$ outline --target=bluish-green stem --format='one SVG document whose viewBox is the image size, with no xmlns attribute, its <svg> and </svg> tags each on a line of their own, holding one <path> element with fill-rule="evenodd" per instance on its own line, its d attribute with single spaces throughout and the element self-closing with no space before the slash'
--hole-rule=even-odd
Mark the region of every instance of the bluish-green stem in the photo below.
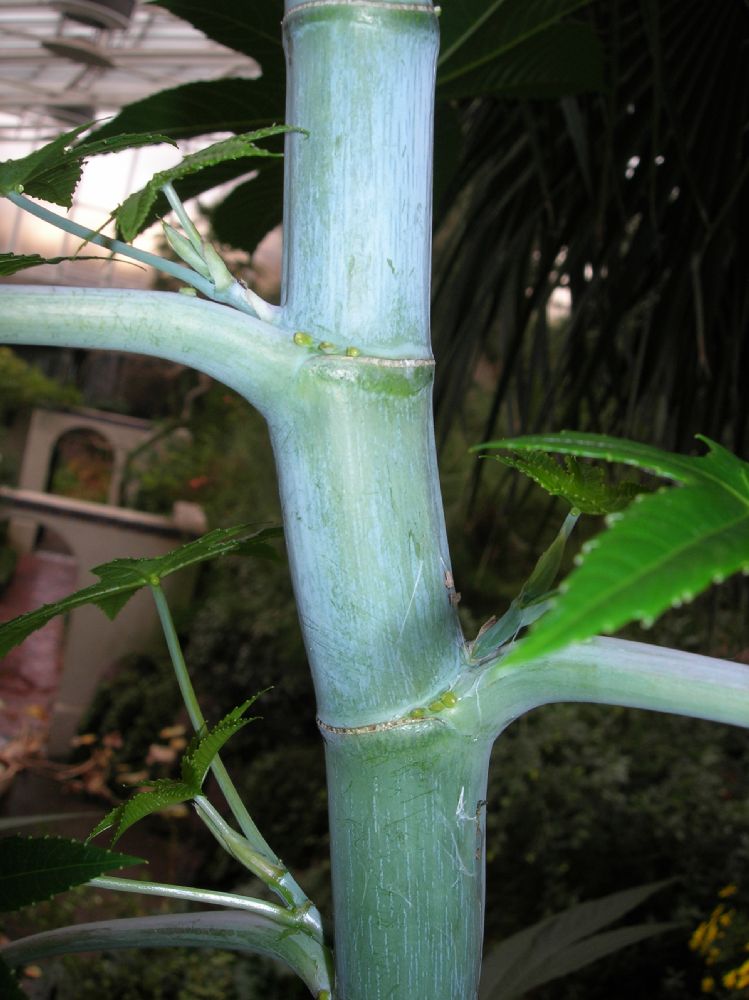
<svg viewBox="0 0 749 1000">
<path fill-rule="evenodd" d="M 337 730 L 323 726 L 330 787 L 330 826 L 336 936 L 336 998 L 434 998 L 438 1000 L 467 1000 L 477 995 L 483 933 L 485 801 L 491 739 L 464 736 L 433 719 L 362 731 Z"/>
<path fill-rule="evenodd" d="M 163 354 L 202 368 L 238 389 L 268 417 L 279 469 L 287 543 L 327 748 L 335 903 L 338 1000 L 471 1000 L 475 997 L 483 910 L 482 802 L 490 740 L 514 717 L 551 696 L 606 698 L 606 671 L 616 701 L 626 673 L 627 698 L 649 700 L 653 685 L 643 673 L 621 671 L 615 654 L 592 673 L 552 657 L 537 676 L 468 667 L 456 616 L 434 454 L 430 393 L 431 373 L 428 323 L 432 96 L 437 34 L 432 5 L 395 2 L 287 0 L 286 43 L 290 58 L 288 120 L 309 130 L 287 138 L 283 331 L 249 321 L 245 342 L 237 319 L 201 308 L 192 312 L 151 300 L 106 298 L 95 336 L 90 303 L 43 293 L 37 317 L 11 295 L 3 303 L 28 314 L 17 333 L 12 314 L 0 316 L 10 341 L 45 343 L 53 328 L 65 343 L 102 348 L 106 326 L 119 350 L 128 326 L 133 334 L 129 349 Z M 296 331 L 362 352 L 360 357 L 333 357 L 291 339 Z M 447 689 L 458 702 L 420 721 L 407 719 L 410 709 L 443 701 Z M 73 308 L 54 323 L 47 307 L 54 302 Z M 556 661 L 569 679 L 555 690 L 551 676 Z M 673 683 L 674 672 L 652 657 L 653 670 Z M 202 343 L 195 324 L 204 321 Z"/>
<path fill-rule="evenodd" d="M 92 243 L 168 274 L 211 297 L 213 289 L 211 283 L 191 269 L 133 246 L 120 240 L 102 235 L 48 209 L 25 196 L 10 192 L 6 197 L 19 208 L 65 232 L 78 237 L 86 243 Z"/>
<path fill-rule="evenodd" d="M 10 193 L 5 196 L 18 207 L 61 230 L 81 238 L 86 243 L 92 243 L 171 275 L 212 300 L 273 323 L 280 319 L 280 310 L 262 299 L 238 280 L 229 280 L 225 287 L 219 287 L 211 280 L 193 269 L 153 254 L 116 239 L 104 236 L 56 213 L 20 194 Z M 181 209 L 180 218 L 186 220 L 192 232 L 198 233 L 187 217 L 173 187 L 168 185 L 171 190 L 170 204 L 173 200 Z M 222 273 L 229 275 L 221 265 Z"/>
<path fill-rule="evenodd" d="M 287 0 L 284 36 L 288 67 L 286 120 L 310 132 L 287 134 L 285 162 L 283 307 L 286 326 L 309 331 L 319 339 L 353 344 L 372 355 L 400 358 L 430 359 L 429 332 L 431 249 L 431 175 L 435 68 L 438 45 L 437 19 L 431 3 L 374 2 L 294 3 Z"/>
<path fill-rule="evenodd" d="M 464 732 L 490 734 L 494 738 L 514 719 L 541 705 L 564 701 L 614 705 L 671 713 L 749 728 L 749 665 L 616 638 L 596 637 L 582 643 L 576 643 L 548 656 L 504 668 L 500 659 L 494 665 L 466 669 L 454 689 L 460 705 L 442 717 Z"/>
<path fill-rule="evenodd" d="M 211 765 L 211 769 L 228 804 L 244 835 L 244 839 L 251 851 L 252 871 L 275 891 L 289 905 L 296 907 L 306 907 L 322 932 L 320 915 L 264 838 L 251 817 L 225 767 L 217 755 Z M 205 720 L 192 684 L 165 593 L 160 584 L 150 586 L 182 697 L 191 722 L 197 733 L 205 729 Z M 220 830 L 224 842 L 230 829 L 216 812 L 209 810 L 205 799 L 198 810 L 201 817 L 207 818 L 213 832 Z M 246 850 L 242 859 L 245 864 L 250 856 Z M 217 828 L 217 816 L 222 824 Z"/>
<path fill-rule="evenodd" d="M 293 332 L 227 306 L 174 293 L 97 288 L 93 289 L 36 286 L 0 285 L 0 335 L 4 343 L 64 346 L 132 352 L 168 359 L 198 369 L 242 393 L 264 416 L 279 409 L 308 353 L 293 342 Z"/>
<path fill-rule="evenodd" d="M 135 948 L 204 947 L 267 955 L 286 964 L 303 979 L 312 994 L 320 1000 L 332 994 L 332 969 L 329 952 L 300 928 L 279 927 L 276 917 L 264 913 L 232 910 L 171 914 L 148 917 L 127 918 L 71 926 L 40 933 L 0 947 L 0 954 L 10 966 L 20 966 L 59 954 Z"/>
<path fill-rule="evenodd" d="M 261 915 L 273 920 L 281 927 L 290 928 L 301 928 L 303 924 L 298 913 L 276 904 L 233 893 L 126 878 L 102 876 L 93 879 L 86 883 L 88 887 L 144 895 L 150 895 L 177 900 L 183 902 L 193 902 L 243 910 Z"/>
</svg>

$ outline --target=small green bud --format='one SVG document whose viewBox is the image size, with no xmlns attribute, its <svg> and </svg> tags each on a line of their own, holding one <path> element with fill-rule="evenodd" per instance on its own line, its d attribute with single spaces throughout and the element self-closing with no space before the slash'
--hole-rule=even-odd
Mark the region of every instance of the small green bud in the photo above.
<svg viewBox="0 0 749 1000">
<path fill-rule="evenodd" d="M 294 343 L 300 346 L 311 346 L 314 341 L 312 336 L 308 333 L 300 331 L 294 332 L 293 339 Z"/>
<path fill-rule="evenodd" d="M 234 278 L 226 266 L 223 260 L 215 249 L 210 243 L 204 242 L 202 247 L 204 262 L 210 273 L 210 279 L 213 283 L 216 291 L 220 292 L 228 290 L 234 283 Z"/>
<path fill-rule="evenodd" d="M 205 261 L 201 255 L 187 238 L 165 222 L 162 222 L 163 232 L 169 245 L 176 254 L 199 274 L 206 278 L 211 278 L 211 273 Z"/>
<path fill-rule="evenodd" d="M 409 718 L 416 719 L 420 719 L 426 717 L 426 709 L 422 708 L 414 708 L 409 714 Z"/>
<path fill-rule="evenodd" d="M 156 574 L 150 574 L 148 580 L 150 587 L 160 587 L 160 577 Z"/>
<path fill-rule="evenodd" d="M 320 341 L 317 348 L 323 351 L 328 351 L 333 350 L 335 346 L 332 342 L 326 341 Z"/>
<path fill-rule="evenodd" d="M 453 707 L 458 703 L 458 699 L 454 692 L 449 690 L 442 697 L 442 702 L 445 707 L 449 708 Z"/>
<path fill-rule="evenodd" d="M 360 356 L 361 352 L 357 347 L 353 346 L 347 347 L 345 352 L 346 356 L 351 357 L 356 357 Z"/>
<path fill-rule="evenodd" d="M 190 286 L 183 286 L 178 289 L 179 293 L 185 295 L 194 297 L 198 295 L 196 289 Z"/>
<path fill-rule="evenodd" d="M 445 706 L 441 698 L 434 701 L 428 705 L 428 710 L 431 712 L 438 712 L 442 711 Z"/>
</svg>

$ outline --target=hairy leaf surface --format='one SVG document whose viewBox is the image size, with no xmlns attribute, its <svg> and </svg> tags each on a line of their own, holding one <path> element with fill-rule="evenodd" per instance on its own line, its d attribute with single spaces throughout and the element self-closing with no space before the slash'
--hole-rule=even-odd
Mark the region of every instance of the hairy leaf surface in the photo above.
<svg viewBox="0 0 749 1000">
<path fill-rule="evenodd" d="M 197 734 L 186 750 L 181 760 L 181 771 L 183 781 L 200 791 L 211 763 L 228 739 L 255 718 L 243 718 L 244 714 L 262 692 L 260 692 L 231 711 L 214 727 L 204 735 Z"/>
<path fill-rule="evenodd" d="M 281 534 L 280 528 L 267 528 L 253 533 L 251 525 L 242 525 L 231 528 L 217 529 L 160 557 L 136 559 L 132 558 L 119 559 L 94 568 L 92 572 L 100 578 L 99 582 L 55 602 L 0 624 L 0 658 L 53 618 L 86 604 L 95 604 L 111 618 L 115 617 L 135 592 L 145 586 L 153 586 L 172 573 L 197 563 L 228 554 L 251 555 L 274 559 L 278 556 L 268 542 Z"/>
<path fill-rule="evenodd" d="M 516 663 L 547 654 L 566 645 L 601 632 L 611 632 L 636 619 L 648 626 L 666 608 L 688 601 L 710 585 L 739 570 L 749 570 L 749 465 L 712 441 L 702 438 L 710 450 L 701 457 L 676 455 L 636 442 L 580 433 L 509 439 L 485 447 L 572 454 L 630 464 L 682 484 L 677 487 L 638 497 L 627 510 L 608 515 L 608 530 L 585 545 L 578 566 L 563 584 L 552 608 L 503 662 Z"/>
<path fill-rule="evenodd" d="M 642 489 L 637 483 L 628 481 L 612 484 L 606 481 L 604 471 L 600 466 L 592 466 L 580 463 L 572 456 L 566 456 L 563 466 L 547 454 L 541 453 L 497 455 L 498 460 L 530 477 L 551 495 L 563 497 L 574 508 L 585 514 L 600 515 L 618 511 L 627 506 Z"/>
<path fill-rule="evenodd" d="M 61 837 L 45 837 L 35 838 L 16 835 L 0 839 L 0 911 L 7 912 L 50 898 L 54 895 L 86 882 L 106 872 L 143 863 L 141 859 L 113 852 L 100 847 Z"/>
<path fill-rule="evenodd" d="M 167 779 L 160 779 L 153 782 L 150 790 L 138 793 L 109 812 L 94 828 L 88 838 L 90 840 L 114 826 L 114 832 L 111 843 L 115 844 L 129 827 L 144 817 L 173 805 L 177 805 L 192 800 L 201 790 L 184 782 Z"/>
</svg>

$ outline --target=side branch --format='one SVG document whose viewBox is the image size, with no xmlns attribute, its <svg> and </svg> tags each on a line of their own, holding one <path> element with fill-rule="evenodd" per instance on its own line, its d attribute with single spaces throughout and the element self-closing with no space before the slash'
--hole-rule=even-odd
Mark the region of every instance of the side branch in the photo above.
<svg viewBox="0 0 749 1000">
<path fill-rule="evenodd" d="M 463 690 L 459 726 L 470 725 L 467 717 L 472 714 L 474 728 L 496 736 L 513 720 L 528 711 L 545 704 L 564 701 L 604 704 L 660 711 L 731 724 L 749 728 L 749 665 L 621 639 L 597 637 L 584 643 L 571 645 L 558 653 L 518 666 L 503 668 L 501 660 L 481 673 L 468 671 L 459 685 Z"/>
<path fill-rule="evenodd" d="M 91 289 L 11 285 L 0 287 L 0 343 L 124 351 L 160 357 L 199 369 L 240 393 L 267 416 L 282 404 L 283 397 L 306 354 L 295 345 L 291 332 L 225 306 L 173 293 L 112 289 Z"/>
<path fill-rule="evenodd" d="M 293 931 L 267 916 L 246 912 L 192 912 L 190 913 L 119 919 L 78 925 L 40 933 L 17 941 L 0 949 L 3 959 L 13 967 L 55 955 L 104 949 L 151 948 L 182 946 L 187 947 L 204 947 L 263 954 L 282 961 L 301 977 L 315 997 L 331 987 L 331 962 L 328 950 L 301 930 Z"/>
</svg>

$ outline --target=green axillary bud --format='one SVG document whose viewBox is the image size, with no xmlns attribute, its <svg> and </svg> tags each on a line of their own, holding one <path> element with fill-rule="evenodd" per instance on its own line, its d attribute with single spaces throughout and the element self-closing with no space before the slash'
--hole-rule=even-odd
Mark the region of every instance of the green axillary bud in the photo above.
<svg viewBox="0 0 749 1000">
<path fill-rule="evenodd" d="M 409 718 L 416 719 L 420 719 L 425 717 L 427 713 L 427 709 L 420 707 L 412 710 L 409 714 Z"/>
<path fill-rule="evenodd" d="M 293 339 L 294 343 L 300 346 L 308 347 L 314 345 L 314 339 L 311 334 L 300 331 L 294 332 Z"/>
<path fill-rule="evenodd" d="M 318 345 L 318 349 L 322 351 L 331 351 L 335 349 L 335 345 L 331 342 L 327 341 L 320 341 Z"/>
<path fill-rule="evenodd" d="M 346 356 L 351 357 L 356 357 L 360 356 L 361 352 L 357 347 L 353 346 L 347 347 L 345 352 Z"/>
<path fill-rule="evenodd" d="M 197 795 L 194 799 L 195 808 L 213 835 L 226 851 L 250 871 L 267 884 L 279 891 L 289 905 L 294 905 L 291 893 L 281 882 L 288 873 L 287 868 L 266 856 L 252 846 L 246 838 L 234 830 L 220 815 L 203 795 Z"/>
<path fill-rule="evenodd" d="M 209 276 L 218 292 L 226 291 L 234 284 L 235 279 L 218 253 L 210 243 L 203 242 L 203 255 L 205 263 L 209 271 Z"/>
<path fill-rule="evenodd" d="M 196 289 L 190 286 L 181 286 L 178 290 L 180 294 L 191 296 L 197 296 L 197 292 Z"/>
<path fill-rule="evenodd" d="M 246 839 L 236 832 L 227 842 L 232 854 L 250 871 L 264 881 L 275 884 L 279 882 L 286 872 L 285 868 L 274 864 L 252 847 Z"/>
<path fill-rule="evenodd" d="M 196 250 L 191 241 L 164 221 L 162 224 L 165 236 L 172 250 L 186 263 L 205 278 L 211 279 L 211 273 L 201 253 Z"/>
</svg>

